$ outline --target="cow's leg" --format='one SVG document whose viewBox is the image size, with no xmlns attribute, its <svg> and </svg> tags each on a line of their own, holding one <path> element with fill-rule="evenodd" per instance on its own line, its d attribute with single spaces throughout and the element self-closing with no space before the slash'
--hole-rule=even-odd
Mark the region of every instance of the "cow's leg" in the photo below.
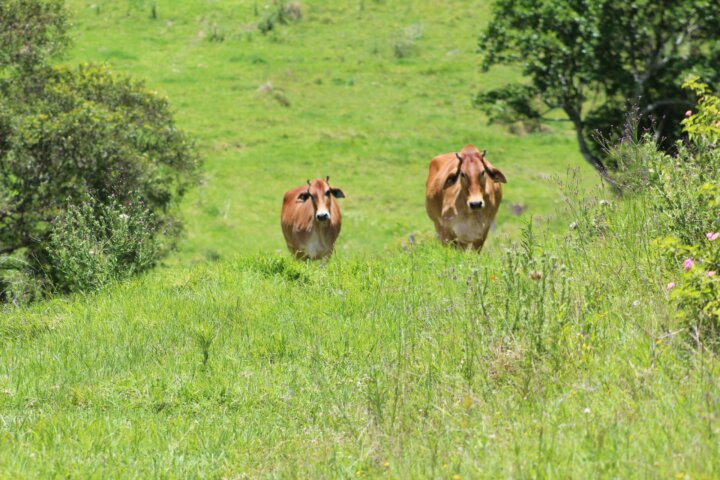
<svg viewBox="0 0 720 480">
<path fill-rule="evenodd" d="M 442 226 L 441 222 L 434 221 L 435 226 L 437 235 L 439 239 L 442 243 L 446 245 L 450 243 L 454 240 L 454 237 L 449 230 Z"/>
<path fill-rule="evenodd" d="M 483 247 L 485 240 L 486 239 L 482 238 L 480 239 L 475 241 L 471 244 L 471 248 L 468 249 L 470 249 L 480 251 Z"/>
<path fill-rule="evenodd" d="M 488 226 L 486 227 L 485 227 L 479 239 L 474 241 L 473 244 L 473 249 L 479 251 L 483 248 L 485 242 L 489 232 L 489 226 Z"/>
<path fill-rule="evenodd" d="M 309 256 L 304 252 L 300 250 L 295 250 L 293 253 L 295 259 L 299 261 L 305 261 L 309 259 Z"/>
</svg>

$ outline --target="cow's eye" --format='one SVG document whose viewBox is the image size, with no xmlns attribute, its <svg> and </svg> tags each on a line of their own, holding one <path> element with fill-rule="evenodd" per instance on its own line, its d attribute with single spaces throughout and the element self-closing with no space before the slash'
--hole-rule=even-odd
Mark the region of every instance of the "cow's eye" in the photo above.
<svg viewBox="0 0 720 480">
<path fill-rule="evenodd" d="M 310 197 L 310 193 L 308 192 L 304 192 L 299 195 L 298 199 L 304 202 L 307 201 Z"/>
<path fill-rule="evenodd" d="M 448 177 L 445 183 L 444 187 L 447 188 L 451 186 L 455 183 L 457 179 L 457 175 L 453 174 Z"/>
<path fill-rule="evenodd" d="M 328 189 L 325 193 L 325 196 L 329 197 L 331 194 L 331 190 Z"/>
</svg>

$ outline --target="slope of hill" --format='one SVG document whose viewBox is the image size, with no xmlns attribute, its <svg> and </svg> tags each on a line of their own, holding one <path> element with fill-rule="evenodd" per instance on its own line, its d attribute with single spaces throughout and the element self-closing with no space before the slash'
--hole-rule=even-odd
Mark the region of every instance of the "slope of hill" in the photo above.
<svg viewBox="0 0 720 480">
<path fill-rule="evenodd" d="M 0 331 L 4 348 L 0 354 L 0 473 L 1 477 L 198 478 L 298 477 L 477 478 L 519 477 L 576 478 L 659 477 L 715 478 L 719 470 L 718 412 L 717 356 L 694 349 L 668 307 L 664 284 L 669 276 L 645 232 L 651 219 L 639 204 L 596 205 L 580 214 L 603 225 L 602 233 L 580 227 L 568 235 L 547 237 L 525 230 L 519 245 L 496 257 L 462 253 L 430 243 L 372 258 L 336 259 L 324 267 L 263 255 L 155 273 L 86 298 L 60 299 L 5 314 Z"/>
<path fill-rule="evenodd" d="M 67 61 L 101 61 L 146 80 L 149 86 L 170 97 L 181 126 L 195 134 L 206 162 L 206 182 L 186 203 L 187 238 L 176 261 L 200 260 L 242 252 L 274 252 L 285 248 L 278 224 L 282 193 L 310 179 L 327 175 L 345 191 L 343 232 L 338 247 L 345 253 L 380 251 L 406 241 L 409 234 L 430 234 L 433 226 L 425 216 L 423 191 L 429 160 L 435 155 L 461 148 L 468 142 L 488 151 L 491 159 L 509 178 L 504 207 L 498 216 L 498 238 L 515 236 L 526 219 L 513 215 L 510 206 L 517 203 L 529 215 L 552 218 L 556 228 L 567 224 L 555 214 L 560 201 L 553 175 L 565 176 L 568 168 L 579 168 L 594 178 L 579 156 L 572 132 L 562 123 L 546 134 L 517 136 L 498 126 L 488 126 L 482 114 L 471 106 L 472 95 L 481 88 L 496 86 L 517 75 L 503 68 L 481 75 L 476 43 L 480 27 L 488 20 L 488 2 L 383 2 L 367 0 L 302 2 L 303 18 L 297 23 L 280 25 L 264 36 L 255 29 L 274 2 L 238 1 L 158 1 L 158 19 L 151 18 L 151 1 L 91 2 L 72 0 L 74 47 Z"/>
</svg>

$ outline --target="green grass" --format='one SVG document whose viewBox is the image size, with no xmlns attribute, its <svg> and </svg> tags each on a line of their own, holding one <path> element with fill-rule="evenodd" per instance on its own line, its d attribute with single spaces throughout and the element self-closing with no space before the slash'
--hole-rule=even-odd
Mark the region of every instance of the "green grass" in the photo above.
<svg viewBox="0 0 720 480">
<path fill-rule="evenodd" d="M 304 19 L 263 36 L 255 31 L 254 2 L 159 1 L 157 21 L 150 18 L 151 1 L 72 2 L 75 44 L 68 61 L 101 60 L 141 78 L 171 98 L 180 124 L 195 135 L 206 162 L 206 182 L 183 204 L 188 236 L 167 265 L 142 277 L 87 296 L 60 297 L 28 307 L 3 310 L 0 325 L 0 478 L 359 478 L 717 478 L 720 474 L 719 367 L 716 354 L 695 347 L 668 300 L 665 285 L 674 278 L 652 242 L 656 222 L 640 198 L 617 203 L 605 190 L 588 192 L 595 178 L 580 161 L 571 133 L 562 129 L 520 138 L 487 123 L 470 105 L 470 95 L 483 86 L 498 85 L 516 72 L 478 73 L 474 39 L 489 15 L 485 2 L 398 2 L 392 1 L 304 2 Z M 482 255 L 437 246 L 423 207 L 424 178 L 430 157 L 470 142 L 484 149 L 509 180 L 497 227 Z M 346 192 L 343 230 L 337 253 L 327 264 L 293 262 L 284 250 L 278 219 L 283 190 L 325 173 Z M 393 47 L 408 26 L 420 24 L 423 32 L 406 58 L 396 59 Z M 290 107 L 256 90 L 268 81 L 284 93 Z M 583 182 L 565 176 L 568 167 L 585 171 Z M 509 213 L 512 202 L 527 206 L 520 218 Z M 550 176 L 559 176 L 566 184 L 561 190 Z"/>
<path fill-rule="evenodd" d="M 0 356 L 0 475 L 4 477 L 195 478 L 295 477 L 460 478 L 716 478 L 720 471 L 718 361 L 712 353 L 695 350 L 666 302 L 664 265 L 646 233 L 652 222 L 639 203 L 581 208 L 579 227 L 569 235 L 548 237 L 526 230 L 519 244 L 502 255 L 490 257 L 454 251 L 429 242 L 377 258 L 339 257 L 324 266 L 261 254 L 179 270 L 164 270 L 90 296 L 60 299 L 7 313 L 0 330 L 4 348 Z M 543 273 L 541 281 L 530 278 L 536 270 Z"/>
<path fill-rule="evenodd" d="M 169 97 L 181 126 L 195 135 L 206 163 L 206 181 L 185 203 L 187 237 L 173 263 L 184 263 L 251 252 L 272 253 L 285 250 L 278 220 L 283 192 L 313 178 L 327 175 L 348 194 L 342 204 L 344 223 L 337 250 L 351 254 L 366 254 L 395 248 L 412 234 L 430 235 L 433 229 L 424 209 L 424 184 L 430 159 L 438 154 L 461 149 L 467 142 L 489 151 L 489 157 L 509 178 L 494 238 L 513 238 L 526 219 L 513 216 L 509 206 L 515 202 L 526 207 L 526 215 L 549 217 L 556 228 L 567 224 L 555 214 L 560 200 L 553 175 L 564 176 L 568 168 L 580 168 L 594 178 L 580 156 L 572 133 L 562 123 L 548 134 L 519 137 L 498 126 L 488 126 L 485 117 L 470 105 L 472 96 L 480 89 L 501 85 L 518 74 L 503 68 L 482 75 L 476 46 L 480 28 L 488 21 L 488 2 L 380 2 L 371 0 L 303 2 L 304 18 L 298 23 L 282 26 L 265 36 L 253 30 L 263 16 L 265 1 L 159 1 L 157 21 L 150 18 L 150 2 L 69 2 L 75 23 L 74 47 L 65 62 L 105 61 L 118 70 L 147 80 L 148 85 Z M 396 59 L 393 47 L 411 26 L 422 34 L 408 58 Z M 286 108 L 271 95 L 257 92 L 267 81 L 290 102 Z M 223 42 L 207 40 L 212 30 L 224 33 Z"/>
</svg>

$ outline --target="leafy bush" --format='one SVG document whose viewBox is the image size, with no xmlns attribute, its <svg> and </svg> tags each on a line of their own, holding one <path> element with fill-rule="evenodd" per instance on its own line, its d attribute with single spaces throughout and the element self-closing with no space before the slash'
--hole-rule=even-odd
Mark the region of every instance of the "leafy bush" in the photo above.
<svg viewBox="0 0 720 480">
<path fill-rule="evenodd" d="M 680 276 L 677 287 L 675 282 L 670 282 L 667 287 L 671 292 L 671 298 L 677 302 L 682 309 L 682 315 L 691 333 L 698 343 L 705 341 L 716 346 L 720 345 L 720 276 L 720 232 L 706 232 L 705 239 L 696 244 L 687 246 L 675 243 L 670 239 L 666 240 L 663 246 L 675 254 L 685 256 L 682 262 L 684 272 Z M 716 189 L 718 199 L 720 199 L 720 188 Z"/>
<path fill-rule="evenodd" d="M 720 98 L 711 94 L 709 87 L 705 84 L 699 81 L 698 77 L 692 75 L 682 86 L 693 91 L 698 96 L 698 111 L 693 115 L 691 110 L 682 123 L 685 131 L 691 140 L 698 144 L 708 142 L 715 145 L 720 139 Z"/>
<path fill-rule="evenodd" d="M 676 142 L 676 153 L 671 155 L 660 150 L 651 133 L 638 134 L 636 116 L 631 115 L 620 144 L 607 150 L 609 155 L 618 164 L 621 183 L 645 197 L 648 211 L 652 212 L 656 236 L 655 247 L 665 254 L 679 274 L 667 286 L 679 307 L 687 329 L 699 343 L 720 345 L 720 285 L 717 274 L 720 270 L 720 177 L 720 150 L 717 145 L 717 136 L 720 129 L 720 99 L 710 93 L 709 87 L 692 78 L 685 84 L 699 96 L 697 113 L 688 112 L 687 118 L 682 122 L 690 139 L 690 143 Z"/>
<path fill-rule="evenodd" d="M 114 73 L 102 66 L 82 65 L 77 68 L 45 68 L 28 77 L 17 77 L 3 85 L 5 100 L 0 107 L 0 130 L 4 134 L 0 149 L 0 253 L 19 255 L 33 265 L 33 272 L 48 271 L 52 279 L 61 279 L 61 290 L 74 290 L 68 283 L 70 278 L 78 279 L 76 271 L 67 278 L 58 273 L 50 257 L 51 223 L 57 216 L 62 218 L 69 205 L 81 206 L 91 195 L 99 205 L 110 207 L 115 203 L 126 204 L 139 197 L 153 217 L 150 234 L 176 236 L 181 229 L 174 212 L 178 201 L 197 178 L 198 158 L 186 135 L 175 127 L 167 100 L 146 89 L 142 83 Z M 76 287 L 84 290 L 92 283 L 97 283 L 92 275 L 87 281 L 80 281 Z M 93 233 L 100 238 L 105 234 L 101 231 Z M 157 247 L 156 254 L 167 250 Z"/>
<path fill-rule="evenodd" d="M 3 0 L 0 4 L 0 69 L 11 67 L 21 70 L 28 71 L 42 65 L 46 59 L 56 53 L 60 52 L 67 42 L 66 29 L 66 17 L 62 0 Z"/>
<path fill-rule="evenodd" d="M 112 281 L 140 273 L 154 266 L 162 251 L 163 246 L 158 237 L 159 233 L 153 213 L 139 200 L 122 204 L 114 198 L 107 204 L 102 204 L 90 199 L 79 206 L 70 205 L 67 209 L 53 224 L 47 246 L 48 264 L 48 273 L 55 289 L 62 292 L 89 291 L 102 287 Z"/>
<path fill-rule="evenodd" d="M 10 0 L 0 3 L 0 263 L 0 300 L 25 301 L 49 289 L 64 291 L 86 290 L 150 267 L 165 253 L 181 229 L 174 212 L 180 198 L 196 180 L 199 163 L 195 150 L 184 133 L 176 129 L 167 100 L 144 87 L 143 83 L 113 73 L 105 67 L 84 65 L 75 68 L 46 66 L 46 61 L 51 55 L 61 52 L 67 41 L 65 12 L 60 0 Z M 123 211 L 130 202 L 142 199 L 143 209 Z"/>
</svg>

